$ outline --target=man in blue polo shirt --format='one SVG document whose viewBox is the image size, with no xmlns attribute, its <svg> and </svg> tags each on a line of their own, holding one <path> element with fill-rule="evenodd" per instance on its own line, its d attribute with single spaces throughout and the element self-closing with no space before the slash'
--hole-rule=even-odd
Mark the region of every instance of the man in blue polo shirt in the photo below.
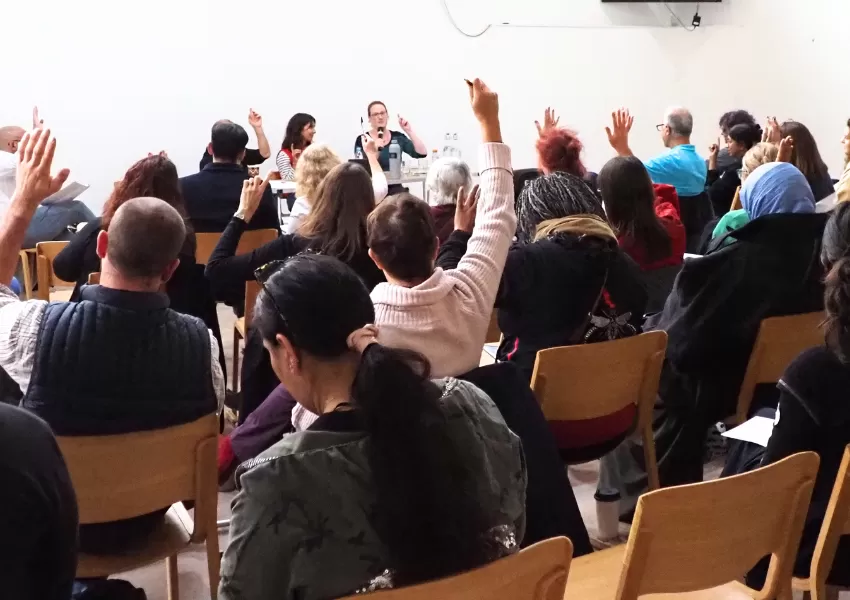
<svg viewBox="0 0 850 600">
<path fill-rule="evenodd" d="M 664 123 L 656 125 L 668 150 L 658 156 L 644 162 L 653 183 L 673 185 L 680 197 L 696 196 L 704 192 L 707 170 L 704 159 L 697 154 L 694 146 L 689 142 L 693 127 L 693 117 L 686 108 L 671 108 L 665 114 Z M 610 143 L 620 156 L 633 156 L 628 144 L 628 135 L 634 120 L 627 110 L 621 109 L 613 114 L 614 124 L 613 130 L 606 128 Z"/>
</svg>

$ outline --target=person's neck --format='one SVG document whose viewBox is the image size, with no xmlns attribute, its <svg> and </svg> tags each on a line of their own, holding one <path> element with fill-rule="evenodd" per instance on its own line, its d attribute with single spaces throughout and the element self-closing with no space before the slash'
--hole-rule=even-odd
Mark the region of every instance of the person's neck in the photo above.
<svg viewBox="0 0 850 600">
<path fill-rule="evenodd" d="M 416 287 L 421 284 L 429 278 L 418 278 L 410 280 L 404 280 L 394 277 L 385 271 L 384 272 L 385 278 L 389 284 L 401 287 L 410 288 Z"/>
<path fill-rule="evenodd" d="M 337 409 L 341 405 L 351 401 L 351 391 L 360 361 L 353 361 L 345 358 L 329 363 L 323 363 L 318 367 L 315 379 L 316 383 L 312 392 L 311 403 L 319 415 L 330 413 Z"/>
<path fill-rule="evenodd" d="M 237 161 L 221 158 L 214 156 L 212 162 L 216 164 L 237 164 Z"/>
<path fill-rule="evenodd" d="M 122 275 L 112 268 L 103 263 L 100 280 L 101 287 L 123 291 L 149 293 L 156 293 L 161 290 L 163 283 L 161 279 L 157 278 L 147 278 L 143 279 L 129 278 Z"/>
<path fill-rule="evenodd" d="M 681 145 L 691 145 L 690 137 L 678 136 L 676 137 L 671 137 L 668 146 L 671 149 Z"/>
</svg>

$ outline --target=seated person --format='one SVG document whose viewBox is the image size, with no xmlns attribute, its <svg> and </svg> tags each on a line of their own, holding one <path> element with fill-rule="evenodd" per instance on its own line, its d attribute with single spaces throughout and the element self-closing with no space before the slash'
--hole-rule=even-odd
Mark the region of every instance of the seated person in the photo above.
<svg viewBox="0 0 850 600">
<path fill-rule="evenodd" d="M 525 529 L 526 475 L 520 441 L 508 428 L 494 403 L 474 385 L 454 379 L 429 381 L 428 360 L 412 351 L 391 349 L 376 342 L 375 310 L 359 275 L 336 259 L 318 254 L 294 257 L 261 277 L 264 289 L 258 297 L 254 323 L 261 333 L 277 374 L 296 399 L 320 417 L 307 430 L 287 436 L 255 460 L 240 466 L 236 476 L 241 488 L 234 501 L 229 543 L 223 557 L 219 595 L 223 600 L 250 598 L 256 600 L 298 597 L 306 600 L 338 597 L 364 590 L 406 586 L 472 569 L 516 551 Z M 333 569 L 317 569 L 315 565 L 333 565 Z"/>
<path fill-rule="evenodd" d="M 730 234 L 735 242 L 709 251 L 705 256 L 685 262 L 662 312 L 646 321 L 645 330 L 664 330 L 668 336 L 666 359 L 660 382 L 654 422 L 654 436 L 662 487 L 702 481 L 706 433 L 712 425 L 735 413 L 737 396 L 762 319 L 821 310 L 823 306 L 822 268 L 819 258 L 826 215 L 815 213 L 814 197 L 801 172 L 788 163 L 772 163 L 759 167 L 743 184 L 741 196 L 752 221 Z M 642 465 L 634 463 L 635 442 L 627 440 L 610 460 L 617 465 L 618 479 L 623 482 L 621 508 L 630 505 L 646 484 Z M 771 394 L 764 398 L 759 392 L 755 403 L 776 402 Z"/>
<path fill-rule="evenodd" d="M 77 509 L 75 493 L 62 455 L 50 429 L 42 420 L 19 408 L 0 403 L 0 471 L 5 491 L 0 498 L 0 523 L 4 537 L 0 545 L 0 559 L 3 565 L 3 597 L 16 600 L 66 600 L 70 598 L 77 565 Z"/>
<path fill-rule="evenodd" d="M 380 168 L 377 170 L 389 171 L 389 147 L 392 141 L 396 141 L 403 152 L 414 158 L 424 158 L 428 156 L 428 148 L 413 130 L 409 122 L 399 115 L 398 124 L 404 133 L 389 129 L 389 135 L 385 135 L 389 120 L 389 115 L 386 105 L 380 101 L 373 101 L 368 105 L 367 110 L 369 125 L 368 138 L 375 140 Z M 354 145 L 354 154 L 358 157 L 358 152 L 364 150 L 363 136 L 358 136 Z"/>
<path fill-rule="evenodd" d="M 276 164 L 282 181 L 291 181 L 295 179 L 295 170 L 298 160 L 305 149 L 311 145 L 316 132 L 316 122 L 314 117 L 305 113 L 297 113 L 289 120 L 281 147 L 276 158 Z"/>
<path fill-rule="evenodd" d="M 250 109 L 248 119 L 249 124 L 254 131 L 258 144 L 258 149 L 246 149 L 245 154 L 240 162 L 243 167 L 259 165 L 271 156 L 271 150 L 266 136 L 263 129 L 262 117 L 252 109 Z M 203 171 L 206 166 L 213 162 L 213 154 L 209 147 L 205 151 L 199 165 L 199 171 Z M 219 122 L 229 122 L 226 119 Z"/>
<path fill-rule="evenodd" d="M 680 265 L 683 261 L 686 242 L 685 230 L 679 218 L 678 203 L 667 202 L 664 195 L 658 195 L 642 162 L 634 157 L 615 157 L 606 163 L 599 174 L 598 183 L 608 219 L 617 235 L 619 246 L 645 271 L 652 271 L 663 267 Z M 675 198 L 675 191 L 667 186 L 670 195 Z"/>
<path fill-rule="evenodd" d="M 846 125 L 845 131 L 842 140 L 842 144 L 844 156 L 844 169 L 839 181 L 835 187 L 838 202 L 843 202 L 850 201 L 850 119 L 848 119 Z"/>
<path fill-rule="evenodd" d="M 147 157 L 135 163 L 117 184 L 104 205 L 103 216 L 92 219 L 71 240 L 68 246 L 54 258 L 53 268 L 56 275 L 66 281 L 77 281 L 70 301 L 79 301 L 82 287 L 87 284 L 89 274 L 101 271 L 101 261 L 97 251 L 97 242 L 100 232 L 107 230 L 117 210 L 125 202 L 136 197 L 153 197 L 164 201 L 177 210 L 185 219 L 186 211 L 180 189 L 176 166 L 165 156 L 161 154 Z M 188 223 L 186 237 L 179 255 L 180 262 L 172 277 L 167 282 L 165 290 L 169 297 L 171 309 L 201 318 L 213 332 L 219 332 L 219 325 L 211 290 L 203 277 L 203 267 L 195 263 L 196 238 Z"/>
<path fill-rule="evenodd" d="M 773 133 L 770 141 L 776 143 L 790 137 L 792 142 L 792 149 L 791 156 L 789 161 L 801 171 L 812 189 L 816 202 L 820 201 L 834 193 L 834 186 L 826 165 L 821 156 L 816 142 L 813 136 L 806 126 L 793 120 L 789 120 L 782 123 L 779 127 L 779 140 Z"/>
<path fill-rule="evenodd" d="M 726 138 L 732 128 L 738 125 L 744 125 L 750 127 L 758 127 L 757 122 L 751 113 L 745 110 L 734 110 L 725 113 L 721 116 L 718 123 L 721 137 Z M 723 147 L 719 149 L 716 165 L 717 170 L 721 175 L 726 171 L 731 169 L 736 171 L 741 168 L 741 158 L 737 157 L 731 156 L 728 147 Z"/>
<path fill-rule="evenodd" d="M 435 269 L 438 245 L 430 210 L 426 203 L 407 193 L 392 197 L 383 203 L 368 217 L 368 243 L 370 255 L 386 276 L 388 282 L 379 284 L 372 292 L 377 322 L 381 327 L 381 344 L 415 350 L 428 358 L 436 377 L 457 376 L 478 366 L 504 262 L 515 227 L 510 149 L 501 142 L 497 96 L 477 79 L 471 91 L 473 110 L 482 128 L 482 145 L 480 155 L 480 196 L 474 230 L 468 241 L 468 248 L 454 270 Z M 475 203 L 475 191 L 458 202 L 458 212 L 466 210 Z"/>
<path fill-rule="evenodd" d="M 445 242 L 454 230 L 454 218 L 457 206 L 458 194 L 460 190 L 471 190 L 473 186 L 471 173 L 468 165 L 460 159 L 448 157 L 439 159 L 431 165 L 426 179 L 427 197 L 434 223 L 436 235 L 441 244 Z"/>
<path fill-rule="evenodd" d="M 759 415 L 774 419 L 775 423 L 767 448 L 749 443 L 736 443 L 729 455 L 724 475 L 736 474 L 773 463 L 799 452 L 814 451 L 820 456 L 820 464 L 793 572 L 796 577 L 809 577 L 816 544 L 845 448 L 850 442 L 850 407 L 846 400 L 846 391 L 850 386 L 850 237 L 850 206 L 842 203 L 834 212 L 825 229 L 821 258 L 828 272 L 825 283 L 824 307 L 827 315 L 825 326 L 826 344 L 806 350 L 787 367 L 778 384 L 779 396 L 778 409 L 764 408 L 758 411 Z M 850 540 L 846 536 L 841 539 L 827 584 L 843 587 L 850 586 Z M 758 589 L 764 584 L 767 564 L 764 560 L 747 577 L 747 584 Z"/>
<path fill-rule="evenodd" d="M 517 242 L 510 249 L 495 304 L 503 339 L 497 352 L 497 360 L 515 362 L 526 379 L 530 381 L 538 350 L 583 342 L 589 330 L 588 313 L 606 315 L 615 329 L 618 316 L 624 330 L 611 333 L 636 332 L 640 330 L 647 301 L 647 296 L 640 268 L 618 245 L 616 236 L 606 220 L 600 201 L 585 183 L 575 176 L 561 172 L 541 177 L 528 183 L 521 193 L 518 208 Z"/>
<path fill-rule="evenodd" d="M 539 137 L 536 143 L 536 149 L 538 157 L 538 168 L 540 172 L 547 175 L 557 172 L 563 172 L 571 174 L 584 180 L 595 193 L 597 189 L 596 174 L 588 171 L 583 164 L 581 157 L 583 145 L 579 139 L 576 132 L 566 128 L 558 128 L 560 117 L 556 118 L 553 109 L 546 108 L 543 127 L 536 121 Z M 522 190 L 516 190 L 517 195 Z"/>
<path fill-rule="evenodd" d="M 205 166 L 200 172 L 180 179 L 180 184 L 188 215 L 195 232 L 222 232 L 238 206 L 243 182 L 250 176 L 242 164 L 246 153 L 245 146 L 248 141 L 248 135 L 242 127 L 229 121 L 219 121 L 213 127 L 208 151 L 213 155 L 213 161 Z M 277 201 L 268 188 L 250 229 L 279 228 Z"/>
<path fill-rule="evenodd" d="M 711 200 L 715 215 L 719 217 L 725 214 L 729 211 L 741 182 L 739 175 L 740 168 L 736 169 L 728 168 L 721 171 L 718 166 L 719 148 L 718 144 L 711 144 L 708 162 L 707 191 Z M 730 128 L 725 135 L 727 155 L 740 164 L 744 156 L 750 149 L 761 141 L 762 131 L 758 125 L 740 124 Z"/>
<path fill-rule="evenodd" d="M 40 300 L 21 302 L 4 284 L 0 287 L 0 365 L 18 385 L 23 393 L 21 406 L 44 419 L 58 436 L 107 435 L 163 428 L 196 420 L 215 412 L 225 393 L 216 340 L 199 319 L 168 310 L 168 297 L 159 291 L 177 268 L 186 233 L 182 216 L 165 202 L 152 198 L 138 198 L 124 203 L 115 213 L 108 232 L 99 233 L 97 250 L 102 262 L 101 285 L 84 287 L 79 302 L 48 303 Z M 37 131 L 22 141 L 16 193 L 0 229 L 0 281 L 10 281 L 17 262 L 17 248 L 35 208 L 46 196 L 55 191 L 67 176 L 67 169 L 52 179 L 50 173 L 55 141 L 48 143 L 49 131 Z M 157 523 L 163 511 L 122 522 L 81 527 L 81 550 L 96 552 L 122 546 L 136 536 L 146 535 Z"/>
<path fill-rule="evenodd" d="M 15 189 L 15 184 L 17 161 L 16 153 L 20 142 L 25 134 L 25 130 L 18 126 L 5 126 L 0 128 L 0 216 L 4 215 L 8 208 Z"/>
</svg>

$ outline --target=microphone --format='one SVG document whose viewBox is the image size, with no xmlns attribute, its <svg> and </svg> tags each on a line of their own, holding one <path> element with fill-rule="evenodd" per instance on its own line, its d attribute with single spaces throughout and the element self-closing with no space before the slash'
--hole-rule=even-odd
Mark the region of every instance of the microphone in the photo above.
<svg viewBox="0 0 850 600">
<path fill-rule="evenodd" d="M 382 127 L 378 127 L 378 136 L 379 140 L 383 140 L 385 128 L 381 126 Z"/>
</svg>

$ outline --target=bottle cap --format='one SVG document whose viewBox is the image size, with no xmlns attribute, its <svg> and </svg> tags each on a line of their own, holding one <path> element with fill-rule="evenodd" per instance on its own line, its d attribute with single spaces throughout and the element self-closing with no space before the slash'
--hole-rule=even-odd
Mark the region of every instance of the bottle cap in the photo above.
<svg viewBox="0 0 850 600">
<path fill-rule="evenodd" d="M 620 500 L 620 493 L 616 490 L 597 490 L 594 495 L 594 499 L 599 502 L 612 502 Z"/>
</svg>

